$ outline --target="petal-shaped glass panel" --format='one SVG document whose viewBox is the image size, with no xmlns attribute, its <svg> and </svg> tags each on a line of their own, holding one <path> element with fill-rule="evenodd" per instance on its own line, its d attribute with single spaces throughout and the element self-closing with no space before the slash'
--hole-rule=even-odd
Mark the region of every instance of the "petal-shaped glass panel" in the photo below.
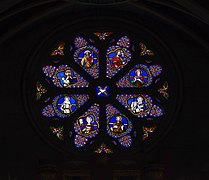
<svg viewBox="0 0 209 180">
<path fill-rule="evenodd" d="M 122 37 L 118 40 L 117 45 L 112 46 L 107 49 L 107 53 L 106 58 L 107 58 L 106 63 L 107 63 L 106 68 L 106 76 L 109 78 L 111 78 L 123 68 L 131 59 L 131 52 L 129 51 L 130 45 L 130 41 L 128 37 L 127 36 L 123 36 L 125 37 Z"/>
<path fill-rule="evenodd" d="M 133 114 L 141 118 L 147 117 L 149 115 L 154 117 L 158 117 L 163 115 L 163 113 L 162 109 L 158 106 L 153 104 L 152 98 L 150 96 L 141 94 L 125 94 L 121 95 L 117 95 L 117 100 L 124 106 Z"/>
<path fill-rule="evenodd" d="M 77 49 L 74 54 L 74 58 L 75 62 L 79 64 L 84 70 L 94 78 L 98 78 L 99 76 L 99 52 L 97 48 L 93 46 L 88 45 L 87 41 L 83 38 L 79 36 L 75 38 L 75 46 Z"/>
<path fill-rule="evenodd" d="M 53 84 L 58 87 L 61 88 L 75 88 L 88 87 L 88 85 L 89 83 L 82 77 L 72 69 L 72 68 L 67 65 L 62 65 L 57 68 L 54 66 L 47 66 L 43 67 L 43 71 L 45 75 L 52 79 Z"/>
<path fill-rule="evenodd" d="M 79 148 L 84 146 L 87 142 L 90 139 L 94 137 L 98 134 L 99 130 L 99 105 L 95 104 L 91 107 L 91 108 L 86 111 L 83 115 L 78 118 L 74 124 L 74 129 L 76 133 L 76 135 L 74 140 L 75 146 Z"/>
<path fill-rule="evenodd" d="M 135 87 L 139 88 L 143 87 L 147 87 L 151 85 L 153 81 L 153 77 L 157 77 L 162 71 L 162 67 L 158 65 L 147 66 L 142 64 L 139 64 L 137 65 L 126 74 L 122 79 L 117 82 L 117 86 L 120 87 Z"/>
<path fill-rule="evenodd" d="M 89 98 L 89 96 L 85 94 L 83 95 L 76 94 L 72 95 L 69 95 L 65 94 L 63 95 L 59 95 L 54 98 L 52 104 L 47 105 L 42 111 L 42 115 L 48 117 L 52 117 L 57 116 L 61 118 L 66 118 L 70 116 L 72 114 L 86 102 Z"/>
<path fill-rule="evenodd" d="M 122 146 L 127 147 L 131 146 L 132 140 L 130 134 L 130 133 L 132 130 L 132 124 L 130 120 L 123 114 L 118 110 L 115 108 L 110 104 L 109 103 L 106 107 L 107 126 L 107 131 L 109 135 L 110 136 L 118 140 Z"/>
</svg>

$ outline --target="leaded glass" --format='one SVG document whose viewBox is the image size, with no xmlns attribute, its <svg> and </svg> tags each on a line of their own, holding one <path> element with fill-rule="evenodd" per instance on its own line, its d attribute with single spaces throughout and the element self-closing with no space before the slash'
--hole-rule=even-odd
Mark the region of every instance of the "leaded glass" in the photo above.
<svg viewBox="0 0 209 180">
<path fill-rule="evenodd" d="M 85 154 L 93 153 L 98 155 L 103 153 L 107 155 L 118 154 L 125 152 L 134 152 L 146 147 L 158 138 L 158 133 L 164 131 L 170 123 L 168 119 L 172 119 L 171 112 L 177 100 L 173 83 L 178 84 L 177 80 L 171 79 L 175 76 L 175 72 L 170 71 L 171 75 L 168 72 L 173 66 L 168 59 L 169 55 L 163 56 L 159 48 L 153 49 L 152 41 L 145 38 L 145 36 L 139 37 L 130 32 L 124 33 L 108 30 L 81 32 L 64 33 L 55 36 L 55 40 L 50 45 L 44 45 L 32 62 L 32 65 L 36 70 L 28 76 L 28 82 L 32 79 L 34 89 L 26 92 L 36 92 L 27 99 L 35 99 L 30 107 L 33 115 L 36 126 L 40 128 L 45 127 L 44 134 L 51 139 L 56 138 L 62 144 L 58 145 L 65 151 L 74 151 Z M 146 39 L 148 42 L 145 46 Z"/>
</svg>

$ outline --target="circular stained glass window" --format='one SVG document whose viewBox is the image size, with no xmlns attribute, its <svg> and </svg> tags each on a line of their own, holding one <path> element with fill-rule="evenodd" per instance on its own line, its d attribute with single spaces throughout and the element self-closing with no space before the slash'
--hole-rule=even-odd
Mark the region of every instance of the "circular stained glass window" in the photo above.
<svg viewBox="0 0 209 180">
<path fill-rule="evenodd" d="M 76 24 L 57 29 L 38 44 L 28 63 L 25 79 L 25 93 L 27 112 L 34 125 L 43 137 L 58 148 L 63 150 L 68 153 L 72 152 L 86 155 L 100 153 L 119 155 L 123 153 L 133 153 L 141 151 L 145 151 L 153 147 L 172 125 L 179 105 L 180 89 L 180 79 L 175 62 L 167 47 L 153 34 L 148 30 L 138 25 L 134 25 L 129 22 L 120 22 L 119 20 L 112 22 L 103 19 L 103 23 L 102 27 L 97 25 L 95 21 L 81 21 Z"/>
</svg>

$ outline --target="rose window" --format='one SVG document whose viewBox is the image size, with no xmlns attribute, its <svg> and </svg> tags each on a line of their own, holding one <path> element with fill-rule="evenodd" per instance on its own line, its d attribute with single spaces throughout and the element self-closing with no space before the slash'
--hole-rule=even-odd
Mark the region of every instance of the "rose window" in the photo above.
<svg viewBox="0 0 209 180">
<path fill-rule="evenodd" d="M 172 67 L 171 59 L 155 48 L 150 41 L 146 42 L 145 39 L 131 33 L 120 33 L 113 31 L 90 31 L 87 33 L 77 32 L 61 35 L 53 35 L 40 45 L 33 57 L 33 61 L 29 66 L 33 71 L 28 72 L 27 82 L 32 84 L 27 91 L 29 105 L 28 106 L 30 113 L 33 117 L 33 122 L 40 131 L 44 138 L 48 139 L 51 143 L 65 151 L 88 154 L 95 153 L 118 154 L 125 152 L 135 152 L 144 149 L 155 142 L 159 137 L 168 127 L 176 99 L 175 94 L 174 85 L 177 81 L 172 79 L 176 73 L 171 71 Z"/>
</svg>

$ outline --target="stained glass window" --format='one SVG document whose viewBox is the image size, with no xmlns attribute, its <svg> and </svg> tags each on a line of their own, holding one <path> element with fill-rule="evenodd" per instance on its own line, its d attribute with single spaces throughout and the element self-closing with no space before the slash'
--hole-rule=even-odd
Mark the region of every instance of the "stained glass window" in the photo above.
<svg viewBox="0 0 209 180">
<path fill-rule="evenodd" d="M 178 84 L 177 80 L 173 80 L 175 73 L 175 68 L 169 55 L 165 55 L 159 47 L 152 44 L 152 40 L 135 34 L 133 32 L 123 33 L 116 31 L 101 31 L 90 31 L 86 33 L 79 32 L 65 33 L 57 35 L 53 34 L 39 47 L 30 66 L 32 70 L 28 72 L 27 79 L 27 99 L 28 107 L 34 123 L 44 137 L 49 139 L 52 143 L 66 151 L 88 154 L 90 153 L 100 154 L 104 153 L 109 155 L 118 154 L 125 152 L 135 152 L 147 147 L 158 139 L 160 135 L 166 130 L 171 122 L 172 116 L 172 111 L 175 107 L 176 96 L 175 91 L 175 84 Z M 29 89 L 29 84 L 32 84 Z"/>
</svg>

